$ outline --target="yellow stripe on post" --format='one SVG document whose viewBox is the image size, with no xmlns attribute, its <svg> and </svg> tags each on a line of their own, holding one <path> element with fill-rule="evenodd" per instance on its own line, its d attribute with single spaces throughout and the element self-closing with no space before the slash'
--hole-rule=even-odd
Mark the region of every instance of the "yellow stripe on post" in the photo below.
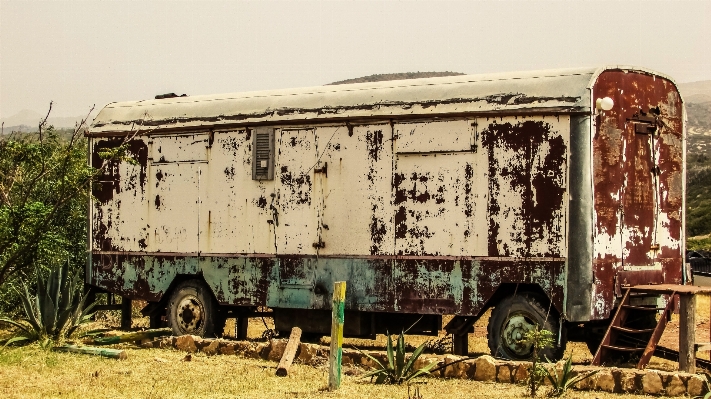
<svg viewBox="0 0 711 399">
<path fill-rule="evenodd" d="M 332 305 L 332 318 L 331 339 L 329 359 L 329 382 L 328 384 L 329 390 L 335 390 L 340 387 L 341 379 L 341 369 L 342 353 L 343 333 L 346 286 L 346 281 L 334 282 L 334 287 Z"/>
</svg>

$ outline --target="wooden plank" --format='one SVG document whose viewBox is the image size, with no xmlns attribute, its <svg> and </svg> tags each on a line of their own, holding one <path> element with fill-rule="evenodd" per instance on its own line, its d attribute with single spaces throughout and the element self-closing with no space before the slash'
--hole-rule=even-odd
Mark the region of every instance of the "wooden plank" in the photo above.
<svg viewBox="0 0 711 399">
<path fill-rule="evenodd" d="M 668 320 L 668 316 L 673 309 L 674 300 L 675 294 L 671 294 L 663 313 L 660 317 L 647 345 L 637 365 L 637 369 L 644 369 L 649 362 L 655 351 L 655 349 L 665 329 Z"/>
<path fill-rule="evenodd" d="M 711 287 L 706 287 L 687 285 L 663 284 L 657 285 L 640 285 L 629 287 L 632 291 L 637 292 L 657 293 L 664 294 L 671 294 L 675 292 L 681 294 L 690 294 L 711 293 Z"/>
<path fill-rule="evenodd" d="M 679 338 L 679 370 L 683 372 L 694 374 L 696 370 L 694 345 L 695 343 L 695 312 L 696 296 L 691 294 L 680 295 Z"/>
<path fill-rule="evenodd" d="M 53 350 L 58 351 L 75 353 L 95 355 L 122 360 L 127 359 L 127 355 L 124 350 L 120 350 L 105 348 L 99 348 L 88 346 L 67 345 L 63 345 L 54 348 Z"/>
<path fill-rule="evenodd" d="M 284 377 L 288 375 L 288 371 L 293 361 L 297 351 L 299 347 L 302 330 L 298 327 L 293 327 L 291 331 L 289 339 L 286 347 L 282 356 L 276 372 L 276 376 Z"/>
<path fill-rule="evenodd" d="M 332 303 L 332 317 L 331 340 L 329 358 L 329 390 L 335 390 L 340 387 L 341 379 L 341 371 L 342 349 L 346 286 L 346 282 L 343 281 L 334 283 L 334 287 Z"/>
</svg>

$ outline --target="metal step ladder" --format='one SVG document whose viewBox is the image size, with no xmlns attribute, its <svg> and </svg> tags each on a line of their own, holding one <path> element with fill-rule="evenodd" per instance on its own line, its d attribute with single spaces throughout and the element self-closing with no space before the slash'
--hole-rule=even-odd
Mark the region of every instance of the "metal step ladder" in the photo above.
<svg viewBox="0 0 711 399">
<path fill-rule="evenodd" d="M 694 344 L 695 324 L 695 294 L 710 293 L 711 288 L 682 285 L 660 284 L 662 285 L 639 285 L 625 288 L 625 292 L 591 364 L 599 366 L 623 355 L 639 354 L 638 369 L 645 368 L 653 355 L 672 360 L 678 360 L 682 371 L 693 372 L 695 366 L 711 369 L 711 364 L 708 360 L 696 359 L 695 354 L 696 350 L 710 350 L 711 344 Z M 671 319 L 674 304 L 677 298 L 680 302 L 680 323 L 679 327 L 680 339 L 680 351 L 675 351 L 658 345 L 667 324 Z M 652 298 L 668 294 L 668 300 L 665 307 L 632 304 L 632 299 Z M 635 319 L 648 319 L 659 313 L 655 326 L 635 326 Z"/>
<path fill-rule="evenodd" d="M 620 304 L 593 359 L 592 365 L 598 365 L 609 362 L 621 354 L 640 354 L 640 358 L 637 364 L 637 369 L 643 369 L 649 362 L 655 350 L 673 310 L 675 291 L 670 295 L 666 307 L 662 308 L 651 306 L 631 306 L 631 298 L 640 299 L 659 296 L 658 292 L 638 292 L 632 293 L 632 288 L 627 288 Z M 652 328 L 638 328 L 631 323 L 635 316 L 648 317 L 660 312 L 656 326 Z"/>
</svg>

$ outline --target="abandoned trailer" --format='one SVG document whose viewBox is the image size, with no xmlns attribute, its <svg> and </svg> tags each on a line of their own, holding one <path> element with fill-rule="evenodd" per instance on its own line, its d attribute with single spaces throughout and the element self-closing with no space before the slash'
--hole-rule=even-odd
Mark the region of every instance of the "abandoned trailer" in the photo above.
<svg viewBox="0 0 711 399">
<path fill-rule="evenodd" d="M 411 328 L 408 333 L 436 335 L 442 327 L 442 315 L 457 315 L 444 328 L 454 335 L 455 352 L 467 353 L 466 338 L 476 320 L 493 306 L 488 331 L 492 354 L 513 359 L 529 359 L 532 350 L 519 339 L 537 324 L 555 333 L 559 344 L 546 355 L 560 358 L 567 340 L 586 340 L 595 351 L 627 288 L 643 284 L 687 284 L 689 274 L 684 263 L 685 122 L 681 96 L 671 78 L 634 66 L 448 77 L 206 96 L 171 97 L 106 105 L 88 131 L 92 165 L 97 169 L 107 162 L 90 207 L 91 258 L 86 272 L 87 285 L 127 298 L 147 300 L 153 326 L 166 321 L 176 334 L 216 335 L 222 332 L 226 317 L 238 318 L 238 336 L 245 336 L 247 317 L 258 315 L 257 307 L 270 307 L 278 331 L 298 326 L 306 333 L 325 334 L 330 330 L 331 293 L 334 281 L 347 281 L 345 335 L 365 336 Z M 629 306 L 663 308 L 670 295 L 630 296 Z M 124 144 L 136 163 L 103 160 L 100 152 Z M 637 324 L 656 323 L 653 312 Z"/>
</svg>

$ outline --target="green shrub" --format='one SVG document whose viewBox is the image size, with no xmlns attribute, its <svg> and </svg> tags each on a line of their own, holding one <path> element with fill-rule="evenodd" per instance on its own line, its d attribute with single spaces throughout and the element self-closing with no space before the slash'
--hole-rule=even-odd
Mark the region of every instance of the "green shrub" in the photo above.
<svg viewBox="0 0 711 399">
<path fill-rule="evenodd" d="M 427 343 L 424 343 L 417 347 L 409 359 L 405 362 L 406 352 L 406 346 L 403 332 L 401 332 L 398 338 L 395 348 L 391 337 L 388 333 L 387 346 L 386 348 L 388 361 L 385 366 L 378 360 L 369 354 L 362 352 L 377 364 L 379 368 L 368 373 L 363 377 L 375 378 L 375 384 L 399 384 L 406 383 L 419 376 L 427 374 L 436 365 L 434 363 L 419 369 L 414 369 L 415 362 L 422 353 Z"/>
<path fill-rule="evenodd" d="M 22 283 L 22 291 L 17 292 L 22 301 L 25 318 L 18 321 L 7 318 L 0 318 L 0 321 L 16 327 L 20 332 L 17 336 L 9 340 L 6 344 L 22 341 L 30 341 L 51 339 L 56 341 L 61 338 L 71 336 L 79 326 L 89 321 L 94 304 L 85 307 L 86 297 L 83 293 L 83 284 L 78 274 L 73 277 L 69 276 L 69 263 L 51 270 L 45 281 L 39 270 L 36 287 L 36 295 L 31 295 L 26 284 Z"/>
</svg>

